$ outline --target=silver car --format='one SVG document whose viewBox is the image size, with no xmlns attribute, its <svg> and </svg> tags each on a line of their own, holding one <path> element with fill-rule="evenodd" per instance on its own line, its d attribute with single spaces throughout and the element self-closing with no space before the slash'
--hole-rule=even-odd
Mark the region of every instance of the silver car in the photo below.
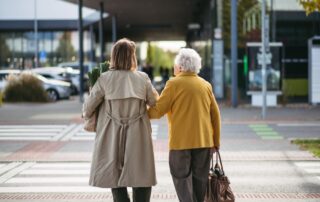
<svg viewBox="0 0 320 202">
<path fill-rule="evenodd" d="M 67 99 L 70 97 L 71 93 L 71 87 L 70 89 L 71 84 L 67 82 L 52 79 L 48 79 L 38 74 L 34 74 L 42 83 L 44 88 L 46 91 L 47 92 L 49 101 L 56 101 L 60 99 Z"/>
<path fill-rule="evenodd" d="M 80 71 L 75 69 L 70 68 L 54 67 L 44 67 L 40 68 L 30 69 L 31 72 L 39 74 L 48 79 L 52 79 L 69 82 L 71 85 L 71 94 L 77 94 L 80 90 Z"/>
</svg>

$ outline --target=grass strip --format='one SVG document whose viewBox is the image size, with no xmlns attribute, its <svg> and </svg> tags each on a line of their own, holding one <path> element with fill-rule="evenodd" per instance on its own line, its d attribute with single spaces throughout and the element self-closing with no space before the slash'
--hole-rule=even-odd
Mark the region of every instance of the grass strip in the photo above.
<svg viewBox="0 0 320 202">
<path fill-rule="evenodd" d="M 320 139 L 297 139 L 290 142 L 292 143 L 300 146 L 301 149 L 310 151 L 312 153 L 317 157 L 320 157 Z"/>
</svg>

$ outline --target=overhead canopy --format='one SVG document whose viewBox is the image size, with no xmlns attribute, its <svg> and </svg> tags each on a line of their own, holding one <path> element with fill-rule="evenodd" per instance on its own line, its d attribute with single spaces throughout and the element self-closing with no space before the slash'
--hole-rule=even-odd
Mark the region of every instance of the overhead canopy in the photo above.
<svg viewBox="0 0 320 202">
<path fill-rule="evenodd" d="M 60 0 L 0 0 L 0 30 L 33 30 L 34 22 L 37 18 L 39 30 L 60 30 L 77 29 L 78 21 L 78 8 L 75 4 L 68 2 Z M 99 13 L 97 10 L 85 7 L 83 7 L 83 12 L 84 24 L 85 26 L 98 21 L 99 19 Z M 104 12 L 104 17 L 108 17 L 108 14 Z"/>
<path fill-rule="evenodd" d="M 110 14 L 110 16 L 115 15 L 117 19 L 117 33 L 118 37 L 127 37 L 136 40 L 185 40 L 188 29 L 188 24 L 201 22 L 203 12 L 209 4 L 209 0 L 103 0 L 104 6 L 104 11 Z M 101 0 L 83 0 L 83 6 L 99 10 Z M 111 37 L 111 19 L 109 18 L 105 20 L 104 25 L 107 37 Z M 64 0 L 77 4 L 78 0 Z"/>
</svg>

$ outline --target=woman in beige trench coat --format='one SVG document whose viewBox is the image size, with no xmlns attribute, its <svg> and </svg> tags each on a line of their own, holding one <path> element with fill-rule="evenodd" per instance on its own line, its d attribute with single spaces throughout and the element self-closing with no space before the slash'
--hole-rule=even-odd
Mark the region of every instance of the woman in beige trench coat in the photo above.
<svg viewBox="0 0 320 202">
<path fill-rule="evenodd" d="M 113 199 L 117 202 L 125 202 L 130 201 L 128 196 L 127 187 L 133 187 L 133 202 L 145 202 L 150 201 L 151 189 L 156 183 L 155 169 L 153 147 L 151 135 L 151 125 L 147 114 L 146 105 L 154 106 L 156 101 L 157 94 L 154 89 L 149 78 L 146 74 L 136 70 L 137 65 L 135 53 L 135 43 L 126 39 L 121 39 L 113 46 L 111 56 L 110 67 L 109 71 L 101 75 L 91 91 L 83 106 L 83 115 L 85 119 L 90 118 L 94 113 L 96 109 L 99 109 L 97 122 L 95 143 L 91 168 L 89 184 L 93 186 L 105 188 L 112 188 Z"/>
</svg>

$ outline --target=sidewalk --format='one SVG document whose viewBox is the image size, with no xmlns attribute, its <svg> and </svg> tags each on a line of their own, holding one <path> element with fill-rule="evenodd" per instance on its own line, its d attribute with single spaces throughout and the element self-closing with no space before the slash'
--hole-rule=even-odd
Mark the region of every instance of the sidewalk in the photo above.
<svg viewBox="0 0 320 202">
<path fill-rule="evenodd" d="M 101 189 L 88 186 L 90 164 L 94 142 L 94 133 L 87 133 L 82 130 L 80 115 L 81 105 L 77 99 L 53 103 L 36 105 L 32 104 L 6 104 L 0 107 L 0 202 L 8 201 L 13 202 L 29 201 L 36 202 L 71 202 L 86 201 L 95 202 L 99 201 L 112 202 L 111 189 Z M 234 109 L 221 105 L 222 123 L 221 150 L 225 171 L 231 182 L 231 186 L 235 193 L 237 202 L 320 202 L 320 160 L 308 152 L 300 150 L 297 146 L 290 143 L 291 138 L 319 138 L 320 130 L 320 107 L 306 106 L 306 105 L 271 108 L 267 110 L 267 121 L 260 121 L 260 109 L 244 106 Z M 166 118 L 161 119 L 152 121 L 152 135 L 154 146 L 156 169 L 158 184 L 153 188 L 151 202 L 178 202 L 171 178 L 168 163 L 168 143 Z"/>
</svg>

